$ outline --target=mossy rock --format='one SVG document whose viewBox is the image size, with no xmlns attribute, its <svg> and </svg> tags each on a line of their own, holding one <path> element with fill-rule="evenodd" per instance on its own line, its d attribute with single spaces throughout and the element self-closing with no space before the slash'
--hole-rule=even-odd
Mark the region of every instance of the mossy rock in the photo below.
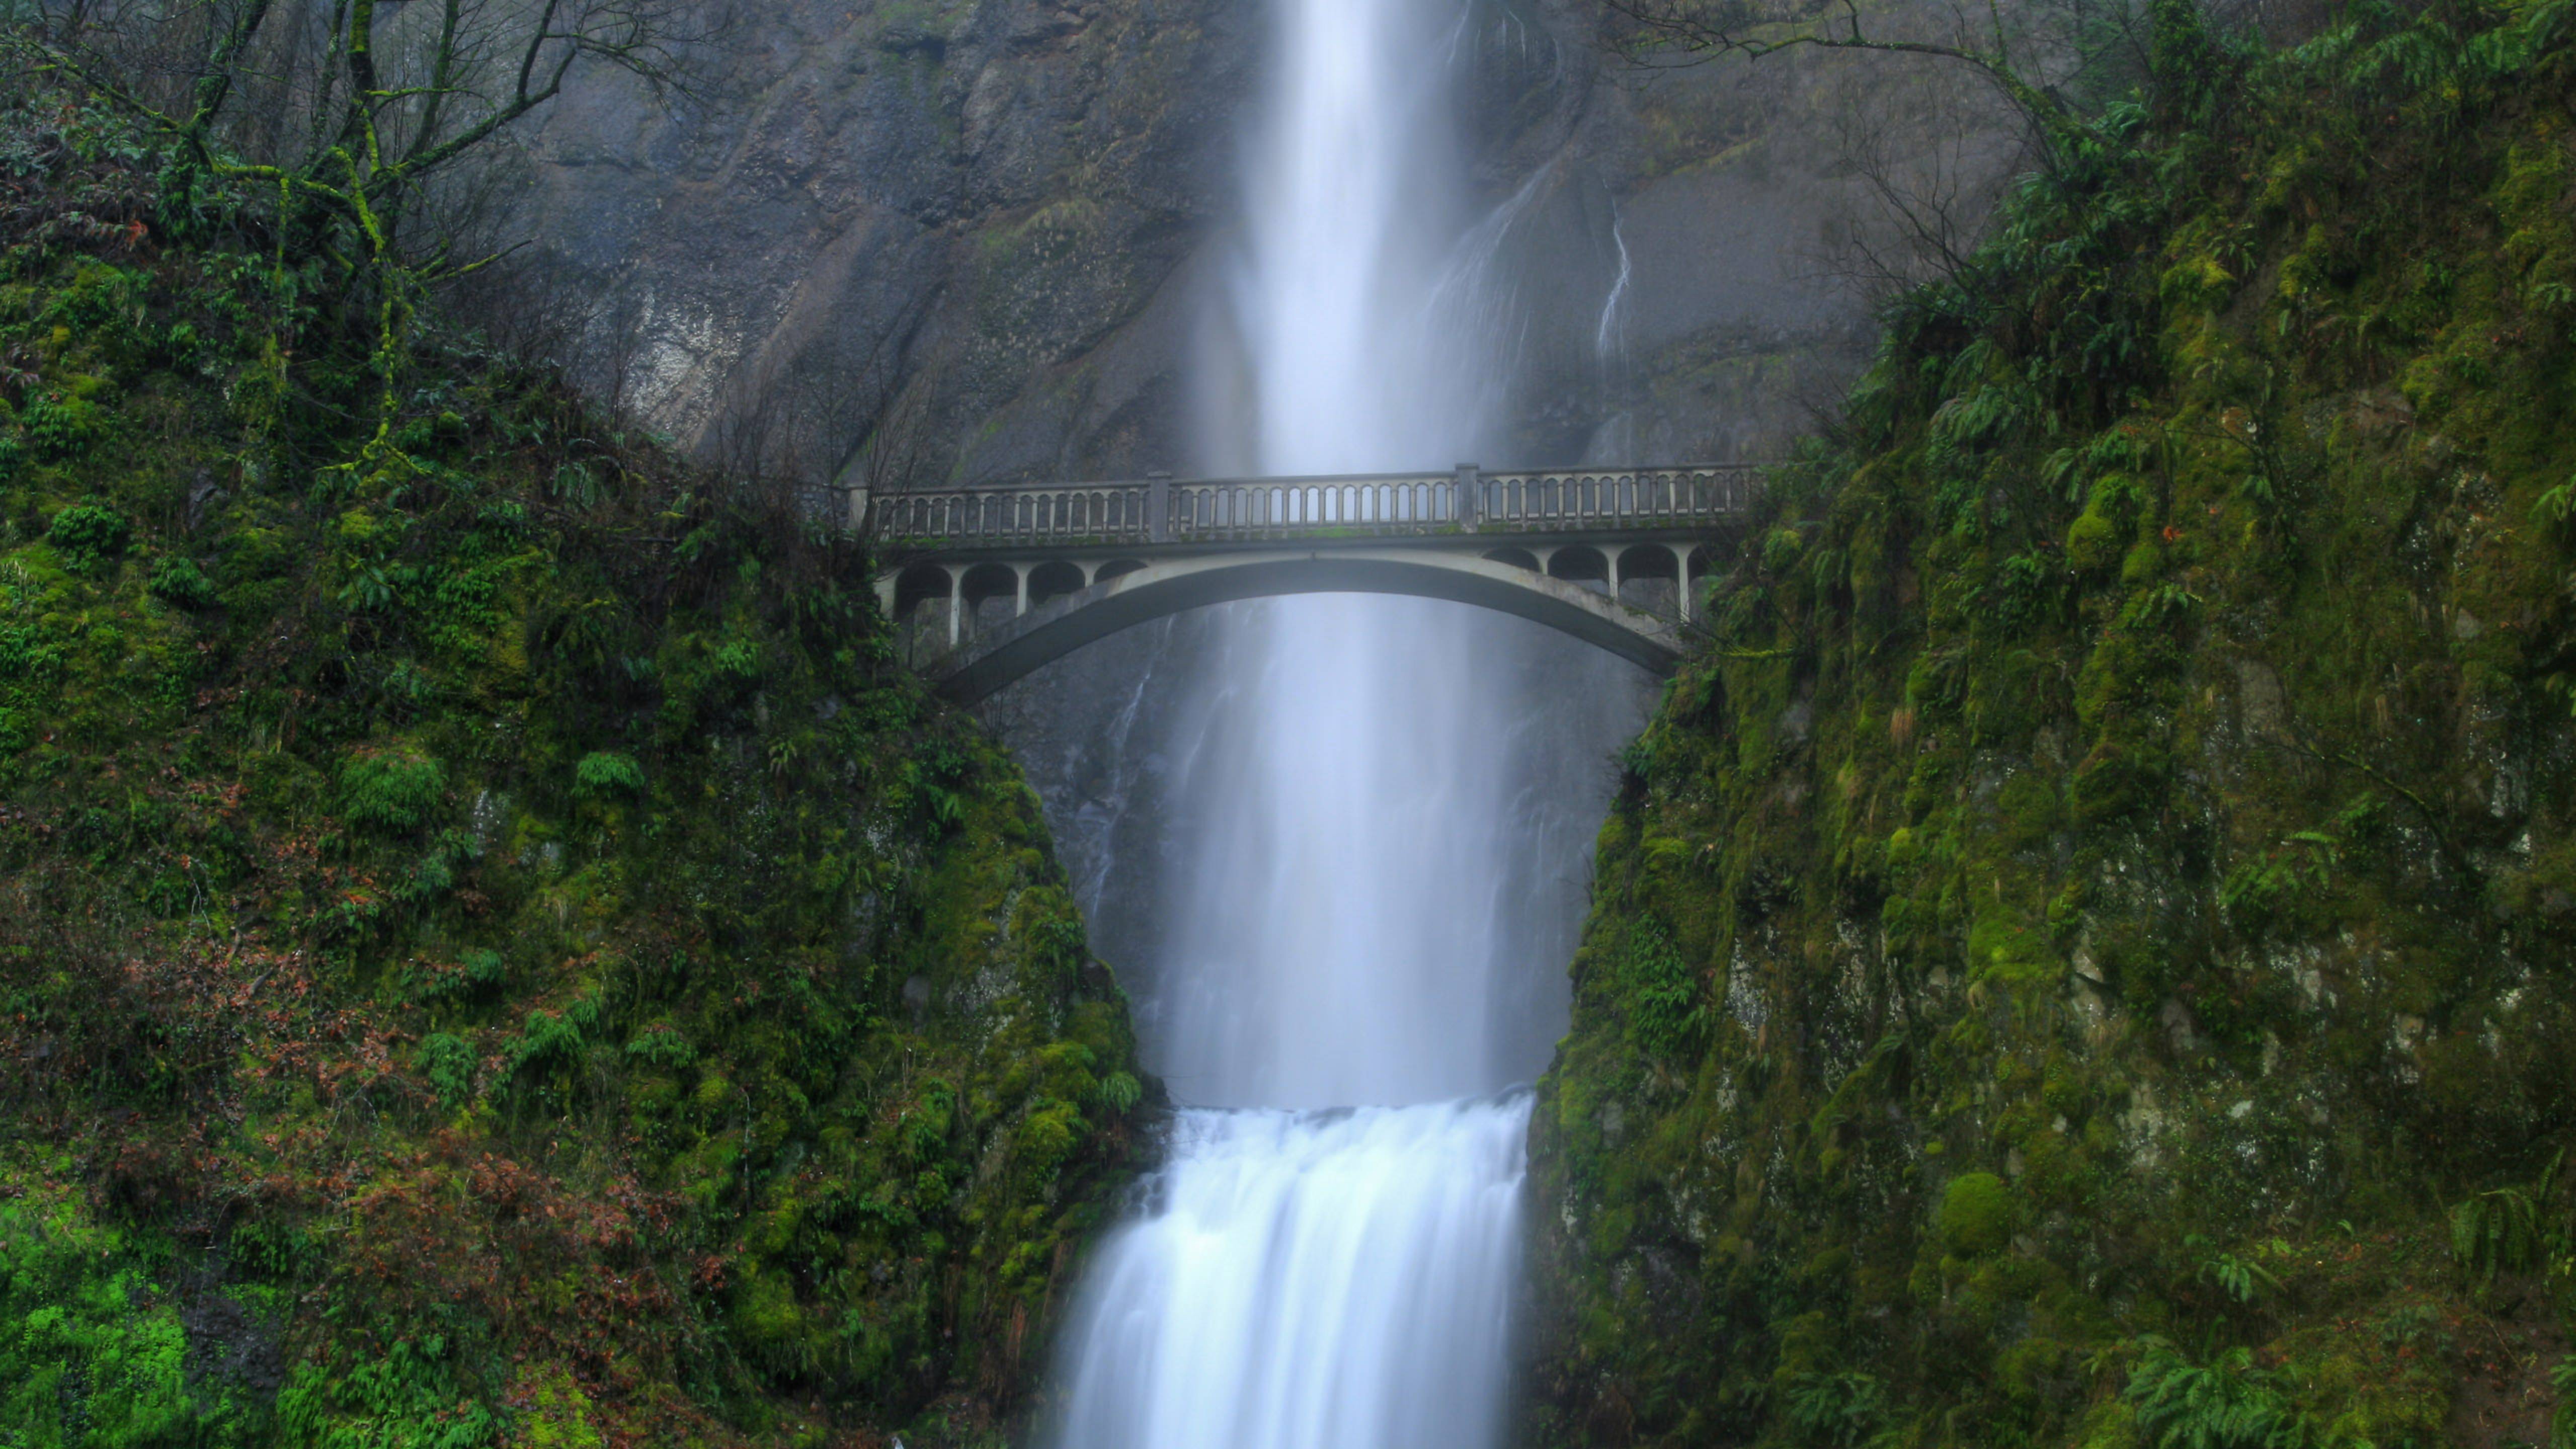
<svg viewBox="0 0 2576 1449">
<path fill-rule="evenodd" d="M 1935 1225 L 1945 1247 L 1964 1257 L 1984 1256 L 2001 1251 L 2010 1241 L 2014 1224 L 2014 1206 L 2010 1191 L 1999 1175 L 1977 1171 L 1954 1178 L 1944 1187 Z"/>
</svg>

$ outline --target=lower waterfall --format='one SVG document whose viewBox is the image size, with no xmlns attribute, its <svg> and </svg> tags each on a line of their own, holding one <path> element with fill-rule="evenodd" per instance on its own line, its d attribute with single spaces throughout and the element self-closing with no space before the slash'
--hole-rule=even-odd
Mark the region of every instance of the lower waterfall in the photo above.
<svg viewBox="0 0 2576 1449">
<path fill-rule="evenodd" d="M 1148 1213 L 1105 1243 L 1074 1319 L 1064 1443 L 1086 1449 L 1418 1449 L 1495 1443 L 1502 1405 L 1495 1370 L 1505 1362 L 1517 1264 L 1528 1093 L 1429 1106 L 1291 1112 L 1250 1109 L 1184 1111 Z"/>
</svg>

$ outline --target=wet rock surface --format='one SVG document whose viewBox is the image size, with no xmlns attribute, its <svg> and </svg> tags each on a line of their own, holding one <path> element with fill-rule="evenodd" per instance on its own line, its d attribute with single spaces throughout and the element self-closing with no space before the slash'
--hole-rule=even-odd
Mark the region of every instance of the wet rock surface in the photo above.
<svg viewBox="0 0 2576 1449">
<path fill-rule="evenodd" d="M 811 475 L 839 470 L 892 408 L 932 440 L 909 475 L 1001 480 L 1202 468 L 1212 345 L 1202 324 L 1231 246 L 1241 134 L 1259 98 L 1269 26 L 1257 0 L 1108 1 L 1074 6 L 1016 3 L 741 8 L 696 51 L 694 92 L 676 107 L 624 75 L 581 74 L 532 147 L 517 226 L 550 293 L 600 299 L 566 326 L 592 384 L 702 454 L 754 454 Z M 1968 217 L 2009 152 L 1992 129 L 1909 122 L 1954 99 L 1876 64 L 1840 60 L 1647 71 L 1603 51 L 1593 6 L 1477 3 L 1463 7 L 1447 62 L 1471 72 L 1461 91 L 1490 247 L 1504 275 L 1515 376 L 1506 464 L 1772 455 L 1813 421 L 1867 356 L 1873 335 L 1851 243 L 1885 234 L 1853 155 L 1901 179 L 1943 172 Z"/>
</svg>

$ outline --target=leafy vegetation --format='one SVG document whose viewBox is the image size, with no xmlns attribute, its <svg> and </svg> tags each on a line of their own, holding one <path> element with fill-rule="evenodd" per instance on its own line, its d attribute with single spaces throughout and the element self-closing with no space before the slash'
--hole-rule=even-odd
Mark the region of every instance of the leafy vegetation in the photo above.
<svg viewBox="0 0 2576 1449">
<path fill-rule="evenodd" d="M 71 89 L 0 97 L 0 886 L 0 1442 L 36 1445 L 295 1444 L 411 1449 L 661 1442 L 990 1442 L 1010 1417 L 1079 1246 L 1124 1178 L 1148 1103 L 1117 987 L 1091 955 L 1031 797 L 1003 755 L 898 667 L 856 547 L 809 524 L 795 496 L 693 471 L 587 409 L 551 376 L 442 327 L 426 295 L 388 354 L 376 295 L 328 247 L 199 170 L 174 202 L 165 143 Z"/>
<path fill-rule="evenodd" d="M 2553 1188 L 2565 1155 L 2562 1148 L 2532 1187 L 2509 1186 L 2490 1189 L 2467 1198 L 2450 1210 L 2452 1252 L 2463 1270 L 2491 1283 L 2497 1274 L 2545 1272 L 2565 1278 L 2576 1266 L 2576 1213 L 2552 1212 Z"/>
<path fill-rule="evenodd" d="M 1572 1022 L 1533 1129 L 1547 1326 L 1530 1435 L 1536 1443 L 2192 1446 L 2540 1444 L 2566 1432 L 2569 1204 L 2551 1166 L 2576 1135 L 2576 655 L 2567 492 L 2575 472 L 2576 6 L 2534 0 L 2405 10 L 2362 4 L 2287 52 L 2208 35 L 2189 6 L 2153 6 L 2154 34 L 2140 89 L 2061 112 L 1982 248 L 1888 309 L 1885 345 L 1834 433 L 1783 468 L 1708 606 L 1713 645 L 1674 680 L 1602 832 Z M 1654 1023 L 1705 1021 L 1686 1043 Z"/>
<path fill-rule="evenodd" d="M 2150 1338 L 2126 1388 L 2125 1397 L 2135 1405 L 2140 1428 L 2157 1449 L 2298 1449 L 2310 1438 L 2307 1421 L 2267 1375 L 2254 1366 L 2251 1351 L 2242 1347 L 2227 1350 L 2213 1364 L 2194 1365 L 2169 1343 Z"/>
</svg>

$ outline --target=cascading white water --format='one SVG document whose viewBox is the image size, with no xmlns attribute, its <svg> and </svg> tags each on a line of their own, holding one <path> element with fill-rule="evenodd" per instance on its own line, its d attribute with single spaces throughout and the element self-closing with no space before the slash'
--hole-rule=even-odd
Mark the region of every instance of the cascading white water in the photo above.
<svg viewBox="0 0 2576 1449">
<path fill-rule="evenodd" d="M 1519 1207 L 1526 1094 L 1509 1101 L 1303 1114 L 1249 1109 L 1184 1113 L 1173 1144 L 1174 1163 L 1152 1212 L 1105 1247 L 1087 1314 L 1074 1325 L 1069 1444 L 1141 1448 L 1316 1449 L 1320 1446 L 1476 1446 L 1495 1442 L 1501 1404 L 1493 1383 L 1505 1358 Z"/>
<path fill-rule="evenodd" d="M 1607 741 L 1634 724 L 1642 700 L 1626 666 L 1538 636 L 1532 625 L 1430 600 L 1307 595 L 1228 610 L 1214 667 L 1176 728 L 1163 941 L 1137 999 L 1149 1059 L 1185 1108 L 1143 1214 L 1104 1244 L 1067 1335 L 1056 1442 L 1066 1449 L 1485 1449 L 1499 1440 L 1516 1274 L 1527 1091 L 1564 1019 L 1563 979 Z M 1479 226 L 1465 213 L 1447 89 L 1459 0 L 1279 0 L 1275 84 L 1248 171 L 1246 245 L 1227 301 L 1245 379 L 1243 407 L 1210 452 L 1268 475 L 1441 467 L 1478 456 L 1506 365 L 1509 295 L 1489 276 L 1509 207 Z"/>
<path fill-rule="evenodd" d="M 1524 710 L 1510 663 L 1528 626 L 1446 603 L 1367 596 L 1308 596 L 1236 609 L 1223 657 L 1180 735 L 1194 742 L 1173 773 L 1182 819 L 1152 1037 L 1175 1095 L 1198 1104 L 1312 1107 L 1419 1103 L 1488 1092 L 1533 1073 L 1554 1030 L 1506 993 L 1508 896 L 1526 883 L 1513 858 L 1526 832 L 1508 817 L 1525 770 L 1503 737 Z M 1444 36 L 1455 0 L 1279 0 L 1277 90 L 1248 170 L 1247 242 L 1229 299 L 1248 374 L 1248 411 L 1232 437 L 1250 471 L 1276 475 L 1442 467 L 1476 455 L 1499 382 L 1478 319 L 1492 256 L 1491 227 L 1467 224 L 1450 130 Z"/>
</svg>

